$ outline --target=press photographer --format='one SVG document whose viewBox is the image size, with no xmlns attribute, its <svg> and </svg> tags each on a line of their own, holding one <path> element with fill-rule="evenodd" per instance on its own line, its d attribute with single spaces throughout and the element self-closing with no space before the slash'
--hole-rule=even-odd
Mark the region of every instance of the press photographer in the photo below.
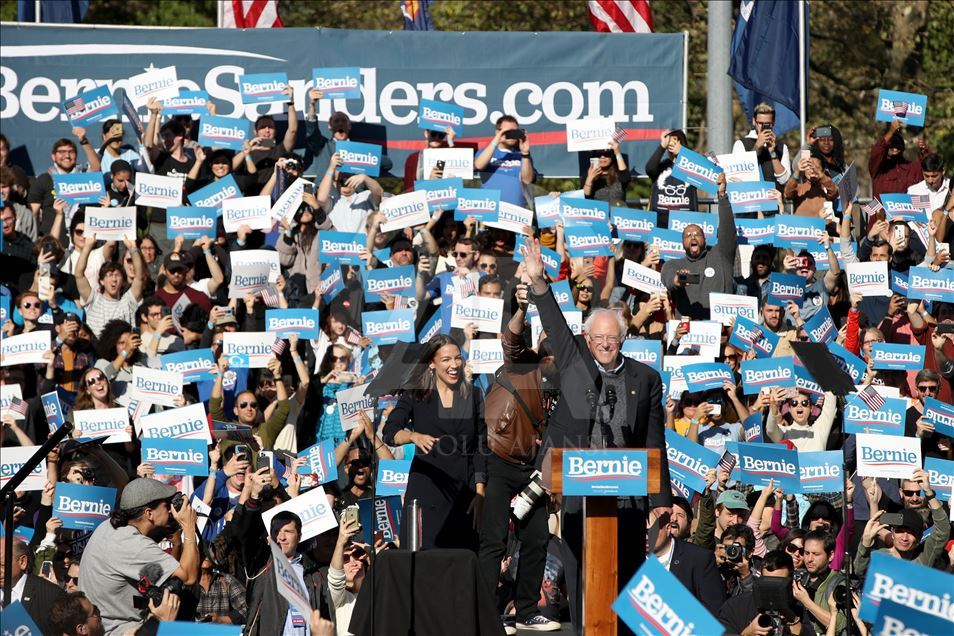
<svg viewBox="0 0 954 636">
<path fill-rule="evenodd" d="M 737 524 L 727 527 L 722 535 L 721 542 L 716 545 L 715 553 L 716 563 L 725 582 L 727 594 L 729 598 L 751 591 L 755 577 L 753 573 L 751 560 L 755 539 L 752 529 L 744 524 Z"/>
<path fill-rule="evenodd" d="M 792 578 L 794 567 L 791 557 L 781 549 L 768 552 L 763 559 L 759 578 L 755 579 L 751 590 L 729 599 L 721 608 L 718 618 L 729 634 L 735 634 L 743 636 L 812 635 L 816 633 L 808 620 L 807 610 L 796 601 L 792 593 Z"/>
</svg>

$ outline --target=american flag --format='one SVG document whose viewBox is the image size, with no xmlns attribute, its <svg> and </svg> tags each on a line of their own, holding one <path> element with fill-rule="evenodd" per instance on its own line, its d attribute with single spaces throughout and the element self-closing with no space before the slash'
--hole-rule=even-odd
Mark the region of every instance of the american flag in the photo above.
<svg viewBox="0 0 954 636">
<path fill-rule="evenodd" d="M 862 205 L 862 211 L 869 217 L 884 211 L 883 205 L 878 201 L 873 199 L 873 200 L 866 204 Z"/>
<path fill-rule="evenodd" d="M 617 127 L 612 135 L 612 139 L 618 143 L 621 143 L 625 138 L 627 134 L 625 130 Z"/>
<path fill-rule="evenodd" d="M 26 417 L 29 406 L 27 402 L 13 395 L 9 407 L 9 409 L 12 413 L 20 415 L 22 417 L 15 417 L 15 419 L 21 419 Z"/>
<path fill-rule="evenodd" d="M 930 196 L 925 194 L 911 194 L 910 196 L 913 207 L 924 209 L 929 208 L 931 204 L 930 200 Z"/>
<path fill-rule="evenodd" d="M 283 24 L 278 14 L 278 0 L 218 0 L 218 27 L 223 28 L 281 28 Z"/>
<path fill-rule="evenodd" d="M 276 340 L 272 345 L 271 349 L 273 353 L 276 357 L 281 357 L 285 351 L 287 347 L 287 342 L 284 340 Z"/>
<path fill-rule="evenodd" d="M 892 103 L 894 114 L 900 116 L 905 116 L 908 111 L 908 106 L 907 102 L 900 100 L 894 100 Z"/>
<path fill-rule="evenodd" d="M 265 287 L 260 292 L 263 303 L 268 307 L 273 308 L 279 307 L 280 301 L 278 293 L 270 287 Z"/>
<path fill-rule="evenodd" d="M 734 455 L 726 449 L 723 454 L 719 461 L 718 466 L 718 470 L 728 472 L 726 473 L 731 473 L 736 463 L 736 459 Z"/>
<path fill-rule="evenodd" d="M 453 278 L 455 299 L 463 299 L 476 294 L 477 292 L 477 286 L 473 275 L 468 274 L 468 275 L 461 277 L 457 277 Z"/>
<path fill-rule="evenodd" d="M 362 337 L 360 333 L 354 328 L 349 326 L 345 331 L 344 338 L 346 343 L 352 345 L 358 345 Z"/>
<path fill-rule="evenodd" d="M 653 24 L 649 0 L 588 0 L 588 6 L 590 21 L 596 31 L 617 33 L 624 32 L 653 33 Z"/>
<path fill-rule="evenodd" d="M 80 96 L 77 96 L 68 100 L 65 103 L 66 112 L 69 117 L 72 117 L 84 110 L 86 106 L 84 99 Z"/>
<path fill-rule="evenodd" d="M 752 344 L 754 344 L 763 338 L 764 333 L 761 327 L 756 326 L 751 329 L 752 339 Z"/>
<path fill-rule="evenodd" d="M 876 411 L 886 407 L 886 402 L 884 397 L 879 394 L 876 389 L 870 385 L 868 385 L 856 395 L 872 410 Z"/>
</svg>

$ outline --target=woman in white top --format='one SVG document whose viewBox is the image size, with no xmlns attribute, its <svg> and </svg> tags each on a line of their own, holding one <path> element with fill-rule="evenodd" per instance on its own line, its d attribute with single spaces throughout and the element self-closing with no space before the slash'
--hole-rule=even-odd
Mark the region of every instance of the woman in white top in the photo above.
<svg viewBox="0 0 954 636">
<path fill-rule="evenodd" d="M 773 443 L 788 441 L 799 451 L 824 451 L 827 445 L 827 441 L 836 414 L 837 398 L 831 393 L 825 393 L 821 406 L 813 406 L 810 394 L 799 390 L 794 397 L 784 399 L 784 389 L 774 388 L 772 392 L 769 412 L 765 427 L 766 433 Z"/>
</svg>

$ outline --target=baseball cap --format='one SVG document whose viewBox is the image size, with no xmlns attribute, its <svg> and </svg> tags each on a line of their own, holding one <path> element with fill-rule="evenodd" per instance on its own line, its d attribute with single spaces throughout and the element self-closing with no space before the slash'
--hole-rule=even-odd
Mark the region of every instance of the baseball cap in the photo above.
<svg viewBox="0 0 954 636">
<path fill-rule="evenodd" d="M 351 121 L 347 114 L 337 110 L 329 119 L 329 126 L 331 130 L 336 132 L 341 131 L 346 132 L 351 130 Z"/>
<path fill-rule="evenodd" d="M 219 326 L 229 324 L 238 324 L 234 314 L 225 314 L 217 317 L 215 321 L 215 326 Z"/>
<path fill-rule="evenodd" d="M 163 265 L 166 270 L 170 271 L 174 269 L 187 269 L 193 265 L 192 257 L 187 253 L 171 253 L 165 257 Z"/>
<path fill-rule="evenodd" d="M 178 491 L 172 486 L 151 478 L 138 478 L 129 482 L 123 490 L 120 502 L 120 510 L 129 510 L 144 506 L 148 503 L 173 497 Z"/>
<path fill-rule="evenodd" d="M 749 511 L 745 496 L 740 491 L 734 490 L 725 490 L 718 498 L 716 504 L 717 506 L 721 505 L 726 508 L 736 510 L 742 510 Z"/>
<path fill-rule="evenodd" d="M 919 513 L 912 509 L 905 509 L 900 512 L 902 519 L 902 523 L 891 527 L 896 528 L 903 528 L 911 530 L 916 536 L 920 537 L 924 530 L 924 523 L 923 519 Z"/>
</svg>

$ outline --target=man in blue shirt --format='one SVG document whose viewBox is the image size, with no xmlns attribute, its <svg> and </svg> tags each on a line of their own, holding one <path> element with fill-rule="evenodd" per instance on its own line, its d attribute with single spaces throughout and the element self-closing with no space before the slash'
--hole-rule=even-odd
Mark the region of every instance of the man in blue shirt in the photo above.
<svg viewBox="0 0 954 636">
<path fill-rule="evenodd" d="M 534 182 L 536 177 L 530 152 L 530 143 L 525 130 L 519 128 L 517 121 L 513 116 L 503 115 L 496 122 L 496 132 L 493 141 L 474 158 L 474 167 L 479 172 L 483 188 L 500 190 L 500 200 L 523 207 L 529 207 L 531 199 L 528 186 Z"/>
</svg>

